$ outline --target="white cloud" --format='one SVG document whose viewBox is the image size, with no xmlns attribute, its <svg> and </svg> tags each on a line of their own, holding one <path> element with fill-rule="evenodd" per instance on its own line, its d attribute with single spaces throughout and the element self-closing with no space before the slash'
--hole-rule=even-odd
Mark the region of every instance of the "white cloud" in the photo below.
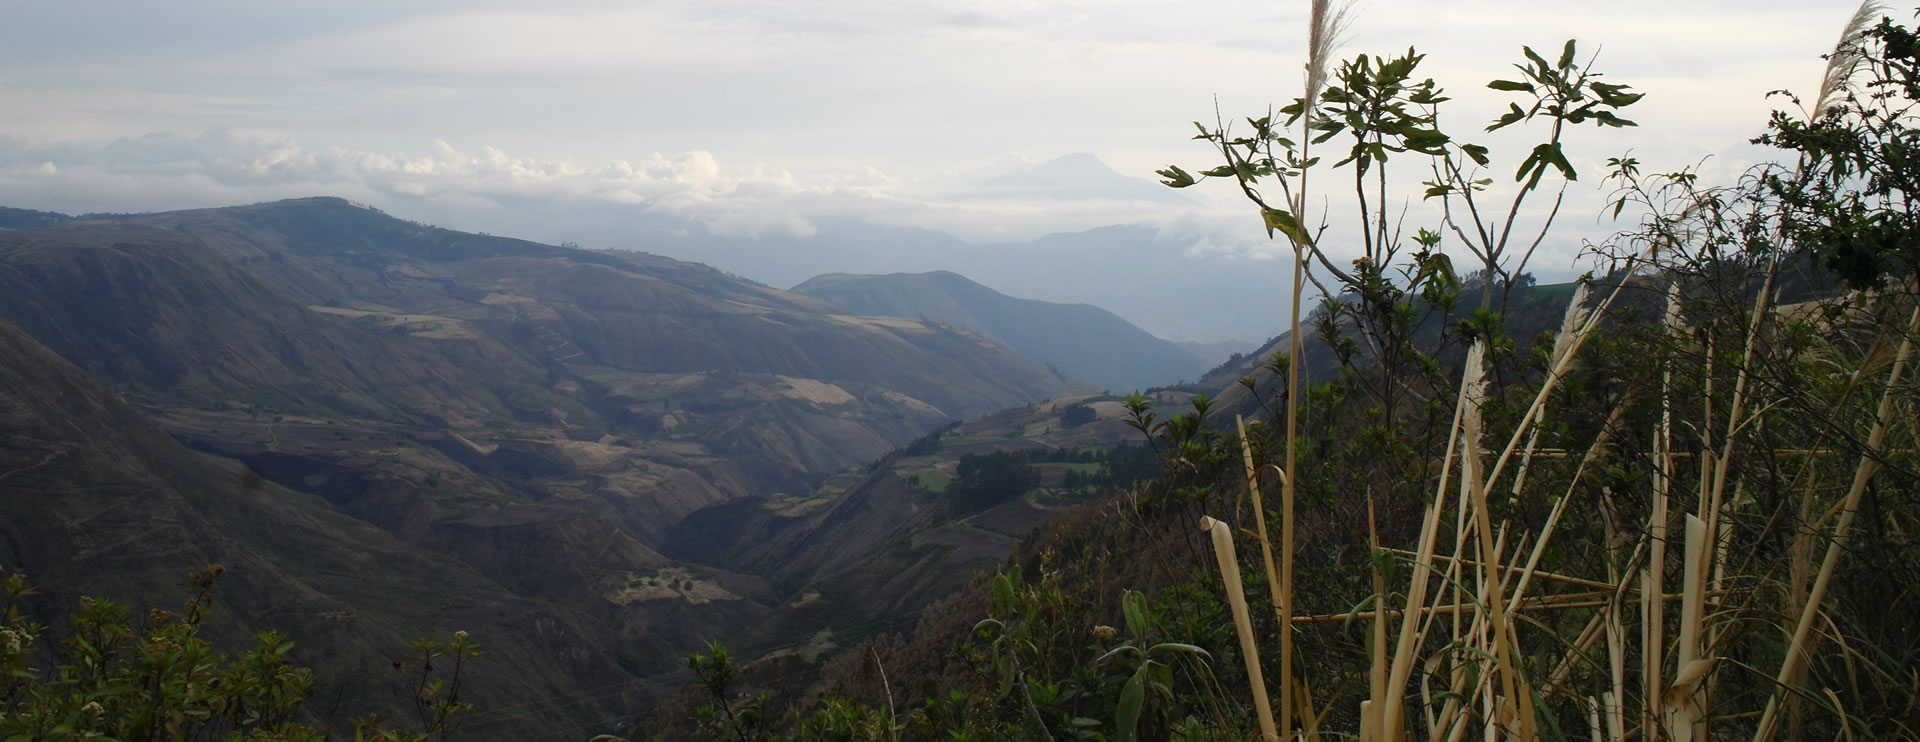
<svg viewBox="0 0 1920 742">
<path fill-rule="evenodd" d="M 478 229 L 511 212 L 530 238 L 564 234 L 565 222 L 541 216 L 561 203 L 619 206 L 692 220 L 723 236 L 812 235 L 833 219 L 936 228 L 978 241 L 1011 241 L 1116 222 L 1153 224 L 1201 260 L 1267 260 L 1281 252 L 1226 188 L 1199 188 L 1201 204 L 1188 207 L 1093 199 L 954 198 L 967 184 L 1069 151 L 1097 151 L 1123 173 L 1141 178 L 1167 163 L 1207 163 L 1186 122 L 1212 119 L 1216 97 L 1229 120 L 1290 97 L 1298 85 L 1304 6 L 1235 0 L 1201 6 L 1177 0 L 838 0 L 811 4 L 765 0 L 572 0 L 556 3 L 344 0 L 312 7 L 183 0 L 160 7 L 131 4 L 110 14 L 73 4 L 29 3 L 0 29 L 0 203 L 68 211 L 164 209 L 327 193 L 366 201 L 403 215 Z M 1848 9 L 1775 1 L 1623 0 L 1603 5 L 1536 4 L 1510 0 L 1372 0 L 1361 7 L 1343 53 L 1393 53 L 1413 44 L 1429 55 L 1423 68 L 1458 98 L 1447 113 L 1452 130 L 1496 146 L 1495 178 L 1504 188 L 1526 140 L 1478 133 L 1505 104 L 1484 82 L 1507 73 L 1522 44 L 1553 48 L 1573 35 L 1610 76 L 1649 94 L 1628 113 L 1640 129 L 1573 135 L 1573 152 L 1588 177 L 1575 185 L 1543 260 L 1570 265 L 1581 238 L 1601 235 L 1599 165 L 1630 149 L 1653 169 L 1672 169 L 1714 154 L 1707 168 L 1730 176 L 1759 154 L 1744 145 L 1771 108 L 1765 90 L 1811 85 Z M 1435 224 L 1430 204 L 1409 203 L 1408 228 Z M 1337 194 L 1324 205 L 1337 223 L 1351 207 Z"/>
<path fill-rule="evenodd" d="M 507 209 L 503 200 L 537 200 L 627 205 L 687 218 L 720 235 L 750 237 L 771 233 L 805 237 L 817 232 L 814 218 L 854 219 L 892 225 L 946 228 L 980 239 L 1029 239 L 1040 234 L 1139 219 L 1141 204 L 1099 201 L 948 201 L 929 191 L 910 195 L 914 184 L 871 167 L 802 180 L 788 171 L 763 167 L 729 168 L 706 150 L 594 164 L 513 155 L 497 147 L 462 148 L 438 139 L 425 153 L 389 153 L 304 145 L 285 135 L 214 129 L 195 136 L 155 132 L 91 147 L 28 144 L 17 138 L 0 141 L 0 203 L 70 212 L 133 211 L 212 206 L 289 196 L 331 194 L 350 196 L 405 215 L 416 201 L 465 212 Z"/>
</svg>

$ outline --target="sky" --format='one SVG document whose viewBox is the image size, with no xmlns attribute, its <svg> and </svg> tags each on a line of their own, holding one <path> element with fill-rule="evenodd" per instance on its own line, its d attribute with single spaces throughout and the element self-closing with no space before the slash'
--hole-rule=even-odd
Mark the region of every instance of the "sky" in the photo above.
<svg viewBox="0 0 1920 742">
<path fill-rule="evenodd" d="M 980 187 L 1067 153 L 1090 153 L 1123 175 L 1146 179 L 1166 164 L 1211 165 L 1189 122 L 1255 114 L 1299 94 L 1308 2 L 1113 0 L 722 0 L 598 1 L 331 0 L 324 3 L 194 0 L 66 3 L 10 2 L 0 33 L 0 205 L 72 212 L 162 210 L 338 194 L 417 219 L 470 230 L 505 225 L 521 236 L 553 242 L 569 238 L 567 224 L 507 213 L 531 202 L 619 208 L 683 217 L 730 236 L 808 235 L 826 218 L 935 229 L 975 242 L 1013 241 L 1119 223 L 1144 223 L 1181 235 L 1194 259 L 1271 259 L 1278 251 L 1228 187 L 1194 189 L 1191 199 L 1135 201 L 1050 184 L 1048 193 L 986 193 Z M 1649 0 L 1570 4 L 1497 0 L 1360 0 L 1340 54 L 1395 53 L 1414 46 L 1429 56 L 1421 69 L 1455 97 L 1445 112 L 1456 133 L 1495 146 L 1495 174 L 1509 174 L 1530 142 L 1479 133 L 1509 99 L 1483 85 L 1510 72 L 1523 44 L 1554 51 L 1570 37 L 1607 77 L 1648 95 L 1625 113 L 1637 129 L 1575 132 L 1568 148 L 1586 177 L 1570 187 L 1549 271 L 1573 270 L 1579 241 L 1613 230 L 1599 218 L 1604 160 L 1629 152 L 1655 171 L 1700 164 L 1710 177 L 1729 178 L 1766 153 L 1746 144 L 1780 101 L 1767 91 L 1813 89 L 1852 3 Z"/>
</svg>

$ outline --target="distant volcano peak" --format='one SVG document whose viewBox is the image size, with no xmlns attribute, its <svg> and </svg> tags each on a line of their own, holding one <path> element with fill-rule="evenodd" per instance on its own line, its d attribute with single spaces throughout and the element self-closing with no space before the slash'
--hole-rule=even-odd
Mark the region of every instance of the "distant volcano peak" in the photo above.
<svg viewBox="0 0 1920 742">
<path fill-rule="evenodd" d="M 1167 204 L 1192 204 L 1191 200 L 1147 178 L 1124 174 L 1113 169 L 1093 153 L 1080 152 L 1067 154 L 1021 170 L 995 177 L 983 183 L 982 187 L 966 195 L 979 198 L 1043 198 L 1053 200 L 1105 200 L 1144 201 Z"/>
</svg>

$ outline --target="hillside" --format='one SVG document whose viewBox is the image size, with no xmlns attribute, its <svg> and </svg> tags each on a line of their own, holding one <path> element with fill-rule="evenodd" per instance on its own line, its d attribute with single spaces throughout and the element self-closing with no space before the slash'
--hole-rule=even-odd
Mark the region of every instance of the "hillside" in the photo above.
<svg viewBox="0 0 1920 742">
<path fill-rule="evenodd" d="M 1191 388 L 1215 396 L 1222 414 L 1214 420 L 1220 424 L 1238 414 L 1252 418 L 1271 413 L 1260 401 L 1276 404 L 1284 390 L 1286 378 L 1274 374 L 1269 362 L 1288 353 L 1291 334 L 1283 332 L 1249 352 L 1231 358 L 1203 374 Z M 1575 283 L 1536 285 L 1530 283 L 1513 291 L 1507 298 L 1506 329 L 1522 349 L 1544 334 L 1557 330 L 1568 300 L 1574 295 Z M 1341 375 L 1341 359 L 1312 326 L 1310 317 L 1302 316 L 1304 387 L 1332 381 Z M 1414 335 L 1423 347 L 1438 347 L 1444 338 L 1459 336 L 1459 324 L 1470 310 L 1457 308 L 1450 315 L 1424 303 L 1414 303 L 1419 316 Z M 1344 338 L 1356 349 L 1364 347 L 1367 341 L 1348 319 L 1341 323 Z M 1367 356 L 1361 352 L 1356 359 L 1357 366 L 1368 366 Z M 1451 359 L 1463 352 L 1456 348 L 1447 357 Z M 1245 386 L 1243 378 L 1255 381 L 1254 387 Z"/>
<path fill-rule="evenodd" d="M 1171 342 L 1153 336 L 1108 311 L 1087 304 L 1063 304 L 1010 297 L 953 272 L 939 270 L 931 273 L 874 275 L 825 274 L 794 286 L 793 292 L 824 300 L 855 314 L 908 317 L 951 325 L 975 331 L 1037 361 L 1049 364 L 1069 376 L 1086 379 L 1117 393 L 1168 385 L 1197 378 L 1209 365 L 1205 359 Z"/>
<path fill-rule="evenodd" d="M 1231 361 L 1235 355 L 1244 355 L 1258 349 L 1259 343 L 1236 340 L 1214 342 L 1176 341 L 1177 345 L 1211 364 L 1218 365 Z"/>
<path fill-rule="evenodd" d="M 577 659 L 538 681 L 544 698 L 614 682 L 635 684 L 630 698 L 604 697 L 601 711 L 646 705 L 642 680 L 676 670 L 684 653 L 714 635 L 758 623 L 778 598 L 760 577 L 663 557 L 655 550 L 689 513 L 738 499 L 810 491 L 831 474 L 873 459 L 946 422 L 1077 390 L 1050 370 L 974 333 L 909 320 L 852 316 L 816 300 L 737 280 L 703 266 L 633 252 L 587 251 L 430 228 L 329 198 L 250 206 L 60 223 L 45 229 L 0 232 L 0 317 L 111 390 L 98 396 L 131 402 L 165 445 L 150 460 L 201 459 L 165 438 L 223 457 L 231 482 L 248 472 L 320 513 L 461 574 L 439 601 L 525 600 L 547 607 L 551 625 L 581 627 L 562 655 Z M 81 499 L 49 501 L 10 523 L 72 523 L 77 541 L 112 540 Z M 400 560 L 357 566 L 370 582 L 420 580 L 421 571 Z M 513 627 L 512 613 L 478 613 L 464 625 L 485 639 Z M 61 580 L 84 587 L 147 584 L 94 579 L 91 562 L 80 558 Z M 388 622 L 395 635 L 424 633 L 431 624 L 411 615 Z M 222 520 L 185 539 L 215 539 L 251 520 Z M 49 492 L 81 473 L 50 469 L 35 486 Z M 292 569 L 288 553 L 269 552 L 255 562 L 264 571 Z M 180 522 L 180 517 L 134 509 L 127 524 Z M 38 565 L 40 550 L 17 545 L 6 564 Z M 50 412 L 29 428 L 51 441 Z"/>
<path fill-rule="evenodd" d="M 101 385 L 5 321 L 0 321 L 0 567 L 25 571 L 41 593 L 34 604 L 44 616 L 72 607 L 82 595 L 107 597 L 143 609 L 177 606 L 187 595 L 179 586 L 188 569 L 220 563 L 228 568 L 217 602 L 219 639 L 234 645 L 257 630 L 277 629 L 298 637 L 326 683 L 341 683 L 347 708 L 391 714 L 411 706 L 382 670 L 416 637 L 486 625 L 489 654 L 520 671 L 475 677 L 474 697 L 495 706 L 577 684 L 605 685 L 610 691 L 604 704 L 567 709 L 533 708 L 501 731 L 572 726 L 640 697 L 612 633 L 534 600 L 513 595 L 455 560 L 414 548 L 365 523 L 335 512 L 321 499 L 249 477 L 238 463 L 188 451 Z M 605 647 L 609 652 L 579 652 L 580 647 Z"/>
<path fill-rule="evenodd" d="M 1036 529 L 1085 504 L 1157 477 L 1165 470 L 1138 432 L 1125 423 L 1124 401 L 1107 395 L 1077 395 L 1030 406 L 1012 408 L 928 434 L 871 465 L 835 475 L 810 493 L 725 503 L 688 516 L 662 549 L 671 556 L 765 576 L 784 599 L 762 624 L 724 637 L 740 658 L 753 658 L 753 666 L 794 678 L 810 674 L 795 661 L 818 662 L 871 637 L 911 629 L 929 609 L 1006 561 Z M 676 728 L 689 714 L 685 690 L 678 701 L 642 719 L 640 727 Z M 1192 399 L 1191 393 L 1167 391 L 1152 395 L 1153 403 L 1176 409 Z"/>
</svg>

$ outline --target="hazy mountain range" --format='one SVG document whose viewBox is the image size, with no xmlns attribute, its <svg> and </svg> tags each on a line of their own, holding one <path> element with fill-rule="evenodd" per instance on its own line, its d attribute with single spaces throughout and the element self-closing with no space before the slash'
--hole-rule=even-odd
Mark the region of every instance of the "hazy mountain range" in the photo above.
<svg viewBox="0 0 1920 742">
<path fill-rule="evenodd" d="M 1030 358 L 1046 363 L 1067 375 L 1088 380 L 1119 393 L 1196 380 L 1216 363 L 1176 344 L 1151 335 L 1106 310 L 1086 304 L 1060 304 L 1007 296 L 950 271 L 919 274 L 859 275 L 829 274 L 814 277 L 792 288 L 793 292 L 821 299 L 858 314 L 903 316 L 948 324 L 975 331 Z"/>
<path fill-rule="evenodd" d="M 841 196 L 822 196 L 817 211 L 796 211 L 787 202 L 759 202 L 747 195 L 634 203 L 489 192 L 484 199 L 436 199 L 426 195 L 386 194 L 392 211 L 438 224 L 595 248 L 634 249 L 702 263 L 769 286 L 788 287 L 825 273 L 879 274 L 951 271 L 1012 296 L 1060 303 L 1096 305 L 1159 337 L 1179 341 L 1228 341 L 1251 344 L 1278 332 L 1283 327 L 1289 273 L 1285 261 L 1248 257 L 1246 244 L 1225 245 L 1214 214 L 1148 178 L 1117 173 L 1092 155 L 1079 153 L 1031 166 L 1004 168 L 949 183 L 911 203 L 860 202 Z M 1091 229 L 1075 228 L 1031 238 L 962 237 L 921 224 L 912 215 L 929 211 L 928 224 L 940 221 L 971 223 L 965 214 L 976 213 L 981 224 L 1032 211 L 1037 224 L 1105 224 Z M 1233 239 L 1258 241 L 1261 227 L 1250 211 L 1246 222 L 1226 225 Z M 902 216 L 880 213 L 897 206 Z"/>
<path fill-rule="evenodd" d="M 0 465 L 0 550 L 9 565 L 131 600 L 171 601 L 168 574 L 211 561 L 245 562 L 260 571 L 247 589 L 301 596 L 320 614 L 395 633 L 529 622 L 527 631 L 493 638 L 494 651 L 527 669 L 478 690 L 500 703 L 532 693 L 614 684 L 600 711 L 644 705 L 645 678 L 667 672 L 716 629 L 759 622 L 778 599 L 761 578 L 665 558 L 656 550 L 688 514 L 717 504 L 778 493 L 808 494 L 829 475 L 873 460 L 935 426 L 1088 388 L 969 331 L 907 319 L 858 317 L 814 299 L 738 280 L 707 267 L 636 252 L 569 249 L 424 227 L 335 199 L 304 200 L 93 221 L 8 211 L 5 224 L 43 227 L 0 232 L 0 336 L 13 350 L 0 355 L 8 395 L 0 408 L 7 453 Z M 386 633 L 308 631 L 365 645 Z M 359 554 L 386 554 L 378 563 L 344 566 Z"/>
<path fill-rule="evenodd" d="M 413 634 L 476 628 L 516 672 L 491 674 L 472 689 L 482 707 L 598 690 L 595 703 L 553 704 L 497 722 L 496 732 L 601 724 L 675 689 L 682 655 L 721 635 L 761 652 L 807 643 L 815 653 L 910 617 L 1007 553 L 1022 534 L 1089 494 L 1090 476 L 1119 477 L 1100 462 L 1035 460 L 1040 494 L 981 503 L 961 458 L 980 453 L 1102 451 L 1136 440 L 1114 396 L 1088 396 L 1103 385 L 1117 392 L 1200 378 L 1211 362 L 1096 307 L 1013 298 L 956 274 L 817 277 L 788 292 L 652 253 L 561 247 L 424 226 L 335 198 L 313 198 L 216 209 L 85 218 L 0 208 L 0 549 L 0 559 L 49 583 L 47 610 L 61 611 L 83 592 L 148 605 L 173 601 L 174 574 L 213 562 L 235 567 L 234 633 L 274 626 L 300 635 L 325 678 L 364 674 Z M 362 682 L 344 700 L 363 708 L 404 709 L 405 697 Z"/>
</svg>

